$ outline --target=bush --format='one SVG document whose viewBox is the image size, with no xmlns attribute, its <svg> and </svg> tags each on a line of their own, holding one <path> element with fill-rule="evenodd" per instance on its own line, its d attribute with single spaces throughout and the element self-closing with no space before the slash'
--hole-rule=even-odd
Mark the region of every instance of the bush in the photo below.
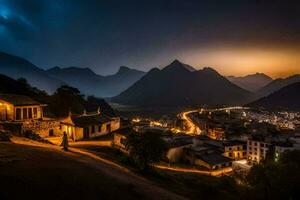
<svg viewBox="0 0 300 200">
<path fill-rule="evenodd" d="M 11 137 L 12 137 L 11 133 L 4 131 L 0 131 L 0 141 L 3 142 L 10 142 L 11 141 Z"/>
<path fill-rule="evenodd" d="M 129 151 L 129 153 L 130 157 L 138 168 L 142 171 L 148 171 L 152 167 L 154 163 L 159 161 L 161 158 L 166 148 L 166 146 L 165 142 L 161 139 L 159 134 L 150 132 L 146 132 L 144 133 L 131 133 L 127 138 L 126 143 L 126 147 Z"/>
</svg>

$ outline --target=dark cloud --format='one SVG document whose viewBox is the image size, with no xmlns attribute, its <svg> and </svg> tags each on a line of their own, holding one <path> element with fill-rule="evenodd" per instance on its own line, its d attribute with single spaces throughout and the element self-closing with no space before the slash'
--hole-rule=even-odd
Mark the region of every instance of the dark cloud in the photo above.
<svg viewBox="0 0 300 200">
<path fill-rule="evenodd" d="M 122 1 L 109 0 L 0 0 L 0 25 L 5 27 L 6 33 L 0 31 L 0 41 L 10 38 L 15 38 L 5 46 L 0 46 L 0 50 L 7 51 L 28 58 L 43 67 L 50 67 L 54 65 L 78 65 L 91 67 L 100 72 L 112 73 L 120 65 L 135 65 L 149 67 L 155 66 L 174 58 L 191 49 L 206 49 L 225 46 L 236 47 L 248 46 L 297 48 L 300 44 L 300 7 L 298 1 L 286 0 L 228 0 L 224 1 L 214 0 L 147 0 L 143 1 L 133 0 Z M 6 18 L 1 13 L 1 9 L 6 11 Z M 13 48 L 18 44 L 21 48 Z"/>
</svg>

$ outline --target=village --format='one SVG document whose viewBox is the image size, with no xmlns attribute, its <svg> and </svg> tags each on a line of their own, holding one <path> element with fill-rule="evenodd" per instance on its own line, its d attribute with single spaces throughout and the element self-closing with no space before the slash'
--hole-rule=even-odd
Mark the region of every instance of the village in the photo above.
<svg viewBox="0 0 300 200">
<path fill-rule="evenodd" d="M 217 176 L 221 176 L 235 172 L 244 173 L 248 172 L 253 164 L 257 164 L 266 158 L 270 149 L 274 150 L 274 160 L 278 159 L 283 152 L 290 150 L 300 149 L 300 142 L 299 121 L 293 125 L 293 127 L 287 130 L 288 126 L 273 127 L 273 123 L 268 123 L 265 118 L 260 117 L 254 118 L 255 115 L 247 109 L 236 108 L 217 110 L 210 110 L 200 109 L 186 114 L 180 114 L 175 117 L 164 116 L 158 120 L 143 118 L 121 119 L 120 116 L 109 116 L 101 112 L 100 106 L 95 112 L 87 112 L 85 111 L 81 114 L 72 114 L 70 111 L 68 117 L 58 118 L 50 118 L 44 115 L 44 110 L 47 105 L 38 102 L 26 96 L 10 94 L 0 94 L 0 101 L 1 131 L 7 131 L 16 136 L 23 136 L 27 137 L 33 134 L 55 145 L 60 145 L 62 141 L 62 136 L 66 134 L 70 143 L 76 145 L 77 142 L 85 141 L 85 145 L 104 146 L 119 150 L 125 155 L 129 155 L 129 150 L 126 144 L 127 136 L 133 133 L 139 134 L 151 132 L 157 134 L 165 142 L 167 147 L 159 162 L 155 164 L 155 167 L 167 170 L 182 172 L 193 172 L 208 175 Z M 299 119 L 297 114 L 293 114 L 293 119 Z M 288 113 L 284 116 L 290 116 Z"/>
</svg>

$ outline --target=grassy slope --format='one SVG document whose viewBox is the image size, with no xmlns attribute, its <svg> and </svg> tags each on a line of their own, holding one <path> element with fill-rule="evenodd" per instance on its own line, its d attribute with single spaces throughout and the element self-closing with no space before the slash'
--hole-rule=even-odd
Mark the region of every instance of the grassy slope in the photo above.
<svg viewBox="0 0 300 200">
<path fill-rule="evenodd" d="M 146 181 L 132 175 L 121 172 L 105 164 L 89 159 L 77 157 L 82 161 L 78 161 L 73 153 L 64 153 L 58 150 L 10 143 L 0 143 L 0 199 L 17 199 L 21 197 L 25 199 L 31 198 L 35 199 L 38 197 L 44 199 L 136 199 L 151 199 L 151 194 L 155 193 L 160 199 L 169 199 L 165 197 L 169 195 L 172 200 L 174 198 L 173 194 L 166 192 Z"/>
</svg>

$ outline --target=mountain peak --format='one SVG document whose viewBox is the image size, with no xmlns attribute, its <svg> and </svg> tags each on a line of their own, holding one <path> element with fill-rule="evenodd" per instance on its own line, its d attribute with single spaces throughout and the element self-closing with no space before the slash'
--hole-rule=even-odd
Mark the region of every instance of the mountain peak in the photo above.
<svg viewBox="0 0 300 200">
<path fill-rule="evenodd" d="M 176 59 L 171 63 L 171 65 L 180 64 L 184 64 L 181 62 L 177 59 Z"/>
<path fill-rule="evenodd" d="M 184 71 L 190 71 L 188 72 L 196 71 L 193 67 L 185 64 L 176 59 L 174 61 L 164 68 L 163 67 L 163 71 L 172 71 L 170 70 L 174 71 L 172 70 L 177 71 L 179 70 Z"/>
<path fill-rule="evenodd" d="M 131 70 L 129 67 L 125 66 L 120 66 L 120 67 L 117 73 L 123 73 Z"/>
<path fill-rule="evenodd" d="M 214 69 L 210 67 L 205 67 L 201 70 L 199 70 L 205 73 L 214 74 L 218 74 L 219 76 L 219 73 Z"/>
</svg>

